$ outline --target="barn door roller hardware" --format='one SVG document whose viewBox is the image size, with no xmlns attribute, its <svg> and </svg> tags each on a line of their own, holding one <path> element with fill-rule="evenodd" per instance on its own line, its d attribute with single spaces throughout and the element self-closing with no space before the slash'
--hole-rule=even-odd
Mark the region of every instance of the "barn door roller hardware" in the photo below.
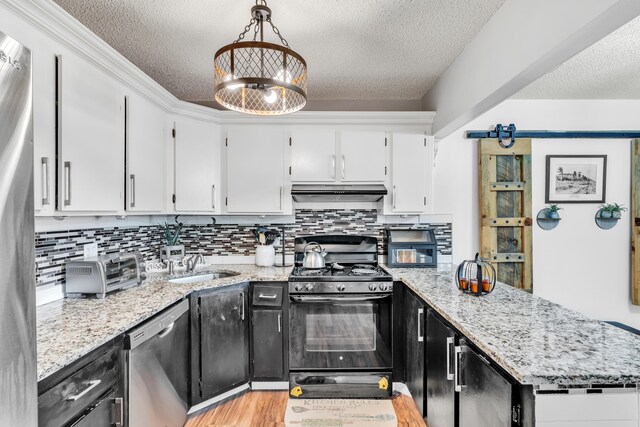
<svg viewBox="0 0 640 427">
<path fill-rule="evenodd" d="M 516 126 L 513 123 L 506 127 L 498 123 L 492 131 L 482 131 L 474 130 L 466 132 L 466 138 L 470 139 L 497 138 L 500 144 L 504 148 L 510 148 L 515 142 L 515 138 L 538 139 L 635 139 L 640 138 L 640 130 L 623 130 L 617 131 L 613 130 L 601 131 L 556 131 L 534 130 L 516 130 Z M 511 140 L 509 145 L 504 144 L 502 140 Z"/>
</svg>

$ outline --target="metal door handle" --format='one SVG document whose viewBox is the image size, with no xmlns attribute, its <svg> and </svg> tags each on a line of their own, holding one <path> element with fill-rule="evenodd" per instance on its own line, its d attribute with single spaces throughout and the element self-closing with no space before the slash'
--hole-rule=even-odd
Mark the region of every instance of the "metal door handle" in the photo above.
<svg viewBox="0 0 640 427">
<path fill-rule="evenodd" d="M 130 190 L 131 196 L 130 203 L 130 207 L 133 208 L 135 207 L 135 198 L 136 200 L 135 193 L 135 174 L 131 174 L 130 177 Z"/>
<path fill-rule="evenodd" d="M 311 303 L 318 302 L 365 302 L 378 300 L 388 298 L 392 295 L 373 295 L 349 297 L 344 296 L 330 297 L 324 297 L 306 296 L 296 295 L 290 296 L 291 300 L 295 302 L 305 303 L 307 302 Z"/>
<path fill-rule="evenodd" d="M 396 185 L 394 185 L 393 188 L 392 199 L 393 207 L 394 211 L 396 209 L 397 191 Z"/>
<path fill-rule="evenodd" d="M 245 304 L 244 293 L 240 293 L 241 303 L 242 301 L 241 315 L 241 319 L 244 320 L 245 320 Z"/>
<path fill-rule="evenodd" d="M 277 298 L 277 295 L 275 294 L 264 294 L 260 293 L 259 295 L 259 299 L 269 299 L 273 300 Z"/>
<path fill-rule="evenodd" d="M 278 332 L 281 333 L 282 331 L 282 314 L 278 314 L 277 320 L 278 322 Z"/>
<path fill-rule="evenodd" d="M 114 414 L 113 418 L 115 427 L 123 427 L 124 423 L 124 415 L 123 402 L 123 398 L 115 398 L 113 401 L 114 407 L 113 405 Z"/>
<path fill-rule="evenodd" d="M 336 177 L 336 157 L 334 153 L 332 156 L 331 154 L 332 163 L 331 161 L 330 176 L 333 179 L 337 178 Z"/>
<path fill-rule="evenodd" d="M 462 352 L 462 348 L 460 346 L 456 346 L 454 356 L 454 388 L 455 392 L 462 392 L 462 385 L 460 381 L 460 369 L 459 364 L 460 360 L 460 356 Z"/>
<path fill-rule="evenodd" d="M 343 181 L 345 179 L 346 169 L 346 158 L 344 154 L 341 156 L 342 160 L 342 177 Z"/>
<path fill-rule="evenodd" d="M 64 162 L 65 185 L 65 192 L 64 205 L 66 206 L 70 206 L 71 204 L 71 162 L 68 161 Z"/>
<path fill-rule="evenodd" d="M 422 309 L 418 309 L 417 315 L 418 325 L 418 334 L 417 332 L 418 338 L 418 342 L 423 342 L 424 340 L 424 336 L 422 330 L 421 323 L 421 317 L 422 319 L 424 313 L 424 309 L 420 308 Z"/>
<path fill-rule="evenodd" d="M 49 190 L 48 167 L 48 157 L 41 157 L 41 171 L 42 177 L 41 175 L 42 193 L 42 205 L 50 205 L 49 196 Z"/>
<path fill-rule="evenodd" d="M 454 373 L 451 372 L 451 349 L 454 345 L 454 337 L 447 337 L 446 344 L 446 356 L 447 376 L 447 380 L 452 381 L 450 380 L 454 380 Z"/>
<path fill-rule="evenodd" d="M 81 398 L 95 388 L 101 383 L 101 380 L 92 380 L 85 383 L 85 384 L 89 385 L 83 391 L 75 395 L 68 396 L 66 399 L 68 401 L 76 401 Z"/>
<path fill-rule="evenodd" d="M 161 338 L 163 338 L 167 336 L 172 330 L 174 328 L 175 322 L 173 322 L 170 324 L 162 330 L 162 331 L 158 333 L 158 337 Z"/>
<path fill-rule="evenodd" d="M 212 185 L 212 209 L 215 210 L 216 208 L 216 186 L 214 185 Z"/>
</svg>

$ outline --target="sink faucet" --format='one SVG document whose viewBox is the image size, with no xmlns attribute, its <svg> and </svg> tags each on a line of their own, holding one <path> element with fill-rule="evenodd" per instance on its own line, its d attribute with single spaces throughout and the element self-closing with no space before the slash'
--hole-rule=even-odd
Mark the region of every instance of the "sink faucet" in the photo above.
<svg viewBox="0 0 640 427">
<path fill-rule="evenodd" d="M 186 263 L 186 268 L 187 272 L 193 272 L 198 264 L 199 263 L 204 263 L 204 260 L 202 254 L 196 254 L 187 258 Z"/>
</svg>

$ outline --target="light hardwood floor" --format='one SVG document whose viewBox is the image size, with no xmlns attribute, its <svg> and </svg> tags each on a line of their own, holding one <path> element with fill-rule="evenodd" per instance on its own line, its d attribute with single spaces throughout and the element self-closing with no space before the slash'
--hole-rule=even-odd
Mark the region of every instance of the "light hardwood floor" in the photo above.
<svg viewBox="0 0 640 427">
<path fill-rule="evenodd" d="M 287 391 L 249 391 L 190 416 L 184 427 L 285 427 L 284 419 L 288 395 Z M 398 427 L 426 427 L 412 399 L 404 395 L 393 396 L 392 402 L 398 419 Z"/>
</svg>

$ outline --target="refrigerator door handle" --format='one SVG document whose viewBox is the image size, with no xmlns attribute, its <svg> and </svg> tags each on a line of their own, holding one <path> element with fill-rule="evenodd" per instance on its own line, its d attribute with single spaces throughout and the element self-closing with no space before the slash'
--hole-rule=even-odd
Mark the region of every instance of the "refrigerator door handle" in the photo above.
<svg viewBox="0 0 640 427">
<path fill-rule="evenodd" d="M 452 354 L 451 350 L 454 345 L 454 337 L 447 337 L 446 344 L 446 356 L 447 376 L 447 380 L 450 381 L 454 380 L 455 373 L 451 373 L 451 358 Z"/>
<path fill-rule="evenodd" d="M 462 348 L 459 346 L 455 346 L 454 371 L 454 386 L 455 392 L 461 392 L 463 387 L 460 380 L 460 356 L 462 352 Z"/>
</svg>

